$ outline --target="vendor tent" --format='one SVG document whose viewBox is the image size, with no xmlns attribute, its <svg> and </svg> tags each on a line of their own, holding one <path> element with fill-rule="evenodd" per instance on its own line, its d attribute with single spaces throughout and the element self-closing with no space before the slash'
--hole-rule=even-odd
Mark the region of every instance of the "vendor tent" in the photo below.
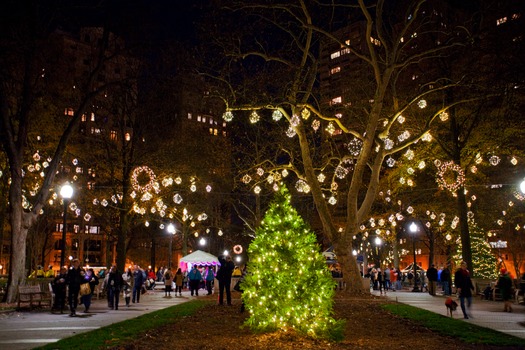
<svg viewBox="0 0 525 350">
<path fill-rule="evenodd" d="M 216 265 L 220 265 L 219 261 L 217 257 L 213 255 L 200 250 L 194 252 L 181 258 L 180 262 L 180 266 L 184 272 L 188 267 L 188 265 L 211 265 L 215 266 Z"/>
</svg>

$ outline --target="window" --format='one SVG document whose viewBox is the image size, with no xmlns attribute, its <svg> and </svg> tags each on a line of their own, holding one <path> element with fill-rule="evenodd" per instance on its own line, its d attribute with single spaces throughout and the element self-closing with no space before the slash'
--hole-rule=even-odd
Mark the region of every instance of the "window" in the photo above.
<svg viewBox="0 0 525 350">
<path fill-rule="evenodd" d="M 345 44 L 348 46 L 350 46 L 351 41 L 349 40 L 351 39 L 347 39 L 346 41 L 345 39 Z"/>
<path fill-rule="evenodd" d="M 190 113 L 188 113 L 188 119 L 192 120 L 190 119 L 192 119 L 192 114 Z"/>
<path fill-rule="evenodd" d="M 92 234 L 99 234 L 100 230 L 100 227 L 98 226 L 86 226 L 86 229 L 87 233 Z"/>
<path fill-rule="evenodd" d="M 496 22 L 497 26 L 498 26 L 507 22 L 507 17 L 503 17 L 499 19 L 498 18 Z"/>
<path fill-rule="evenodd" d="M 201 122 L 201 116 L 199 116 L 201 115 L 197 116 L 197 121 L 200 122 Z"/>
<path fill-rule="evenodd" d="M 93 113 L 91 113 L 91 118 L 90 119 L 93 123 L 95 120 L 95 114 Z"/>
<path fill-rule="evenodd" d="M 216 129 L 212 129 L 215 131 L 213 133 L 215 137 L 216 136 L 218 135 L 218 129 L 214 128 Z"/>
<path fill-rule="evenodd" d="M 125 139 L 126 141 L 130 141 L 131 140 L 131 136 L 129 132 L 128 131 L 125 135 Z"/>
<path fill-rule="evenodd" d="M 345 48 L 341 50 L 341 55 L 351 54 L 349 53 L 351 52 L 350 48 Z"/>
<path fill-rule="evenodd" d="M 95 188 L 95 182 L 88 181 L 87 184 L 88 191 L 89 190 L 94 190 Z"/>
<path fill-rule="evenodd" d="M 67 108 L 66 107 L 65 112 L 64 114 L 68 116 L 74 116 L 74 110 L 71 108 Z"/>
<path fill-rule="evenodd" d="M 520 18 L 521 16 L 521 14 L 517 13 L 516 13 L 512 15 L 511 18 L 512 20 L 516 20 Z"/>
<path fill-rule="evenodd" d="M 85 114 L 83 114 L 81 118 L 82 123 L 83 122 L 86 122 L 87 119 Z"/>
<path fill-rule="evenodd" d="M 337 52 L 332 53 L 330 57 L 332 58 L 330 59 L 334 59 L 340 57 L 340 51 L 335 51 Z"/>
<path fill-rule="evenodd" d="M 113 130 L 111 130 L 110 133 L 110 140 L 115 141 L 117 140 L 117 131 Z"/>
<path fill-rule="evenodd" d="M 381 44 L 379 40 L 380 39 L 378 39 L 371 37 L 370 38 L 371 43 L 372 43 L 377 46 L 381 46 Z"/>
<path fill-rule="evenodd" d="M 342 98 L 343 97 L 340 96 L 336 97 L 332 99 L 330 104 L 332 105 L 337 104 L 343 103 L 342 102 Z"/>
<path fill-rule="evenodd" d="M 331 75 L 338 73 L 341 71 L 341 67 L 335 67 L 331 69 L 330 72 Z"/>
<path fill-rule="evenodd" d="M 205 123 L 206 123 L 206 117 L 202 117 L 202 122 Z"/>
</svg>

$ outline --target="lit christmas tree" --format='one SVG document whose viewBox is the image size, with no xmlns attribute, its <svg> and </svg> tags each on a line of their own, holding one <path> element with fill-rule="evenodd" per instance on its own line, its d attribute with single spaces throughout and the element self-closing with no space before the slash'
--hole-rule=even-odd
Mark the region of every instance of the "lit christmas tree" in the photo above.
<svg viewBox="0 0 525 350">
<path fill-rule="evenodd" d="M 335 284 L 317 244 L 315 235 L 291 205 L 291 197 L 287 189 L 283 186 L 276 195 L 256 233 L 256 237 L 248 249 L 249 258 L 248 273 L 242 285 L 243 291 L 242 298 L 251 315 L 246 322 L 253 331 L 272 331 L 280 329 L 292 329 L 315 338 L 326 338 L 337 339 L 342 336 L 343 322 L 332 319 L 333 298 L 335 291 Z"/>
<path fill-rule="evenodd" d="M 492 251 L 490 245 L 486 239 L 484 233 L 471 218 L 469 221 L 469 228 L 471 243 L 473 265 L 470 269 L 473 277 L 488 279 L 494 279 L 498 276 L 497 271 L 497 260 Z M 462 259 L 461 250 L 461 242 L 458 243 L 455 259 L 458 267 Z"/>
</svg>

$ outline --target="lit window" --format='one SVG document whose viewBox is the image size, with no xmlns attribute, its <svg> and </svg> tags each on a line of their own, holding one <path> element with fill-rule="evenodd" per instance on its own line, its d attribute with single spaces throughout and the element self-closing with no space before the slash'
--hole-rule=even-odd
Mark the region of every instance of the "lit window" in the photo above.
<svg viewBox="0 0 525 350">
<path fill-rule="evenodd" d="M 202 122 L 205 123 L 206 123 L 206 117 L 202 117 Z"/>
<path fill-rule="evenodd" d="M 227 134 L 226 131 L 222 131 L 223 138 L 224 136 L 225 138 Z"/>
<path fill-rule="evenodd" d="M 522 16 L 520 15 L 522 14 L 516 13 L 512 15 L 511 19 L 514 20 L 518 19 Z"/>
<path fill-rule="evenodd" d="M 95 128 L 94 132 L 95 130 L 95 134 L 100 134 L 101 133 L 101 129 L 99 128 Z"/>
<path fill-rule="evenodd" d="M 210 135 L 213 135 L 213 128 L 209 128 L 209 131 Z"/>
<path fill-rule="evenodd" d="M 341 53 L 341 55 L 350 54 L 351 51 L 350 48 L 345 48 L 340 51 Z"/>
<path fill-rule="evenodd" d="M 347 39 L 346 41 L 345 39 L 345 44 L 348 46 L 350 46 L 351 41 L 349 40 L 351 39 Z"/>
<path fill-rule="evenodd" d="M 378 39 L 371 37 L 370 38 L 371 43 L 372 43 L 377 46 L 381 46 L 381 44 L 379 40 L 380 39 Z"/>
<path fill-rule="evenodd" d="M 70 116 L 74 116 L 74 110 L 71 108 L 67 108 L 66 107 L 65 112 L 64 114 Z"/>
<path fill-rule="evenodd" d="M 331 69 L 330 72 L 331 75 L 338 73 L 341 71 L 341 67 L 335 67 Z"/>
<path fill-rule="evenodd" d="M 192 114 L 190 113 L 188 113 L 188 119 L 192 119 Z"/>
<path fill-rule="evenodd" d="M 495 22 L 497 22 L 497 26 L 498 26 L 507 22 L 507 17 L 503 17 L 499 19 Z"/>
<path fill-rule="evenodd" d="M 93 113 L 91 113 L 91 121 L 94 122 L 95 120 L 95 114 Z"/>
<path fill-rule="evenodd" d="M 214 129 L 214 136 L 217 136 L 218 134 L 218 130 L 216 129 Z"/>
<path fill-rule="evenodd" d="M 213 120 L 214 119 L 210 118 L 209 123 L 213 125 Z"/>
<path fill-rule="evenodd" d="M 222 126 L 225 128 L 226 126 L 226 122 L 223 122 Z"/>
<path fill-rule="evenodd" d="M 340 57 L 340 51 L 338 51 L 331 54 L 331 59 L 334 59 Z"/>
<path fill-rule="evenodd" d="M 131 140 L 131 136 L 130 133 L 126 133 L 125 135 L 125 139 L 126 141 L 130 141 Z"/>
<path fill-rule="evenodd" d="M 78 173 L 82 174 L 83 172 L 83 168 L 81 167 L 76 167 L 76 173 Z"/>
<path fill-rule="evenodd" d="M 404 43 L 404 37 L 401 37 L 400 39 L 400 43 Z"/>
<path fill-rule="evenodd" d="M 87 181 L 87 188 L 90 190 L 94 190 L 95 188 L 95 182 L 93 182 L 89 181 L 88 183 Z"/>
<path fill-rule="evenodd" d="M 115 141 L 117 140 L 117 131 L 113 130 L 111 130 L 110 133 L 110 140 Z"/>
<path fill-rule="evenodd" d="M 81 121 L 84 122 L 86 121 L 86 116 L 84 113 L 81 118 Z"/>
<path fill-rule="evenodd" d="M 339 119 L 341 119 L 343 115 L 341 114 L 343 113 L 338 113 L 334 115 Z"/>
<path fill-rule="evenodd" d="M 331 100 L 331 104 L 333 105 L 334 104 L 338 104 L 342 103 L 342 97 L 340 96 L 338 97 L 336 97 Z"/>
<path fill-rule="evenodd" d="M 201 115 L 197 116 L 197 121 L 200 122 L 201 122 L 201 116 L 199 116 Z"/>
</svg>

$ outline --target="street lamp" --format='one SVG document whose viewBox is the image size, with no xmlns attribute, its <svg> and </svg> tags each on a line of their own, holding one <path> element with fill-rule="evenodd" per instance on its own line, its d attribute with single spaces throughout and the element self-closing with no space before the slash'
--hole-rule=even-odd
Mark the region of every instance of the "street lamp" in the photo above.
<svg viewBox="0 0 525 350">
<path fill-rule="evenodd" d="M 414 222 L 412 222 L 409 227 L 409 231 L 410 231 L 412 235 L 413 247 L 413 258 L 414 256 L 413 265 L 414 285 L 413 292 L 420 292 L 419 288 L 417 284 L 417 276 L 416 267 L 417 265 L 416 258 L 415 234 L 419 231 L 418 225 Z"/>
<path fill-rule="evenodd" d="M 525 178 L 520 184 L 520 189 L 523 194 L 525 194 Z"/>
<path fill-rule="evenodd" d="M 375 245 L 376 245 L 378 260 L 378 267 L 381 268 L 381 250 L 382 240 L 380 237 L 376 237 L 374 241 Z"/>
<path fill-rule="evenodd" d="M 167 230 L 170 235 L 169 248 L 168 269 L 169 267 L 171 270 L 172 256 L 172 248 L 173 236 L 174 236 L 176 231 L 175 226 L 173 223 L 171 223 L 167 226 Z"/>
<path fill-rule="evenodd" d="M 61 246 L 61 253 L 60 268 L 64 267 L 65 263 L 66 238 L 67 228 L 67 209 L 69 201 L 72 197 L 73 193 L 73 187 L 67 182 L 61 187 L 60 194 L 64 202 L 63 221 L 62 239 Z"/>
</svg>

